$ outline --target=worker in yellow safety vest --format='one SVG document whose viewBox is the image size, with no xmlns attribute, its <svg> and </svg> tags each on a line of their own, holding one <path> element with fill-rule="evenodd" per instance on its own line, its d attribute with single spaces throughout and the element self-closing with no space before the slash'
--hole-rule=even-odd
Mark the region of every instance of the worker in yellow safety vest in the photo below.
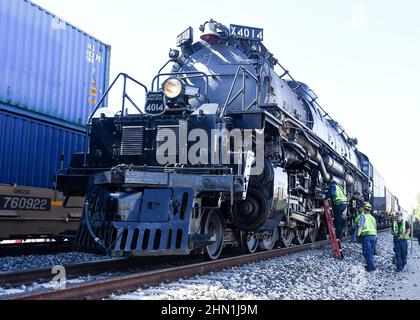
<svg viewBox="0 0 420 320">
<path fill-rule="evenodd" d="M 371 213 L 372 207 L 370 203 L 366 202 L 363 207 L 364 213 L 360 218 L 358 226 L 358 230 L 357 235 L 361 238 L 362 242 L 363 254 L 367 265 L 365 268 L 369 273 L 376 270 L 374 259 L 374 255 L 377 236 L 377 225 L 376 220 Z"/>
<path fill-rule="evenodd" d="M 407 263 L 408 247 L 408 241 L 410 236 L 411 228 L 409 223 L 403 219 L 402 213 L 397 212 L 396 219 L 393 223 L 392 229 L 392 233 L 394 237 L 394 249 L 397 267 L 397 272 L 402 271 Z"/>
<path fill-rule="evenodd" d="M 345 214 L 348 204 L 348 200 L 345 194 L 344 190 L 342 186 L 337 184 L 336 182 L 332 181 L 329 187 L 327 195 L 331 200 L 333 213 L 334 213 L 334 226 L 336 230 L 336 234 L 338 239 L 342 240 L 344 230 L 346 223 Z"/>
</svg>

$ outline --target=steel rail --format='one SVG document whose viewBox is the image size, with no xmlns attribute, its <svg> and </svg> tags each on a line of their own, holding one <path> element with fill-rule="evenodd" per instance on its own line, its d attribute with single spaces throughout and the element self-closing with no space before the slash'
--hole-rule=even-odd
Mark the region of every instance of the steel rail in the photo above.
<svg viewBox="0 0 420 320">
<path fill-rule="evenodd" d="M 67 278 L 74 278 L 91 273 L 99 273 L 114 270 L 119 270 L 131 267 L 134 265 L 132 259 L 124 258 L 119 259 L 113 259 L 77 264 L 64 266 L 65 268 Z M 11 287 L 16 287 L 22 285 L 32 284 L 36 282 L 49 282 L 56 275 L 52 273 L 52 267 L 45 267 L 47 268 L 34 269 L 18 272 L 0 273 L 0 286 Z"/>
</svg>

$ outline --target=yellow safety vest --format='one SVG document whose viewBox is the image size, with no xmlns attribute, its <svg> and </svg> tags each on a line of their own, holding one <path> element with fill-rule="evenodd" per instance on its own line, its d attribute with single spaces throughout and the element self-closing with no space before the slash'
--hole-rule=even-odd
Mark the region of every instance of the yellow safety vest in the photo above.
<svg viewBox="0 0 420 320">
<path fill-rule="evenodd" d="M 338 205 L 342 204 L 347 203 L 347 198 L 342 187 L 338 185 L 336 185 L 335 195 L 334 196 L 333 201 L 333 205 Z"/>
<path fill-rule="evenodd" d="M 403 219 L 399 228 L 398 226 L 398 222 L 396 221 L 394 221 L 393 226 L 393 233 L 398 236 L 399 235 L 403 235 L 403 240 L 409 240 L 409 236 L 404 234 L 406 233 L 406 223 Z"/>
<path fill-rule="evenodd" d="M 365 214 L 365 219 L 361 235 L 364 236 L 377 236 L 376 220 L 375 219 L 371 214 Z"/>
</svg>

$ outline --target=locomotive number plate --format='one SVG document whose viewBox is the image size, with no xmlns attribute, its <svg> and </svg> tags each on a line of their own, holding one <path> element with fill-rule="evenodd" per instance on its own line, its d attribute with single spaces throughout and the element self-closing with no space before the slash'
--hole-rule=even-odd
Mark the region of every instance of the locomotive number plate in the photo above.
<svg viewBox="0 0 420 320">
<path fill-rule="evenodd" d="M 151 115 L 159 115 L 165 112 L 165 108 L 164 95 L 162 92 L 149 92 L 147 95 L 147 100 L 145 108 L 146 113 L 150 114 Z"/>
<path fill-rule="evenodd" d="M 0 195 L 0 210 L 11 210 L 34 211 L 51 211 L 51 199 L 49 198 L 26 197 L 6 195 Z"/>
<path fill-rule="evenodd" d="M 251 27 L 242 26 L 238 25 L 230 25 L 230 30 L 231 36 L 237 38 L 250 40 L 263 41 L 264 35 L 263 29 Z"/>
</svg>

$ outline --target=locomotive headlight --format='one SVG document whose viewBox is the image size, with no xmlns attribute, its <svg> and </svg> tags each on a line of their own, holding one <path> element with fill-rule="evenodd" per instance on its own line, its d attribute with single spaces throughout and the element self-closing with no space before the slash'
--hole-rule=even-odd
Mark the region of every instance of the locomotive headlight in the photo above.
<svg viewBox="0 0 420 320">
<path fill-rule="evenodd" d="M 164 84 L 163 85 L 163 91 L 165 95 L 168 99 L 175 99 L 179 97 L 182 93 L 183 89 L 183 85 L 181 81 L 179 79 L 175 78 L 171 78 L 167 80 L 166 80 Z"/>
</svg>

